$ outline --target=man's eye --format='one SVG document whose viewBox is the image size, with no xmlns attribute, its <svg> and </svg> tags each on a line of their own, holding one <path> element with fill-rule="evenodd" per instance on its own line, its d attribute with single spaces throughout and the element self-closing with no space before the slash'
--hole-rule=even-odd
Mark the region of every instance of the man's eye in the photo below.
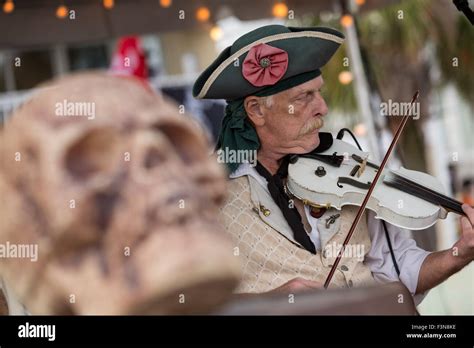
<svg viewBox="0 0 474 348">
<path fill-rule="evenodd" d="M 297 97 L 296 100 L 303 101 L 310 100 L 314 96 L 314 92 L 308 92 L 304 93 Z"/>
<path fill-rule="evenodd" d="M 304 94 L 302 95 L 301 95 L 297 97 L 296 98 L 297 101 L 300 101 L 305 99 L 306 97 L 306 95 Z"/>
</svg>

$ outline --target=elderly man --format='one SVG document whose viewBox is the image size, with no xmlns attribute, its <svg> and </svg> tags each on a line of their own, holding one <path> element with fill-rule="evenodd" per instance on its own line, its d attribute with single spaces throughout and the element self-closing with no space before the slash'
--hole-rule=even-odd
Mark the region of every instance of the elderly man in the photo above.
<svg viewBox="0 0 474 348">
<path fill-rule="evenodd" d="M 204 71 L 195 83 L 193 92 L 196 98 L 227 99 L 226 113 L 217 147 L 221 153 L 232 154 L 240 151 L 257 152 L 256 166 L 238 156 L 226 156 L 230 177 L 228 200 L 221 211 L 221 218 L 226 230 L 234 239 L 236 253 L 241 259 L 243 278 L 238 291 L 242 293 L 259 293 L 272 291 L 291 292 L 300 289 L 321 288 L 338 252 L 328 253 L 330 245 L 341 245 L 357 212 L 357 207 L 346 206 L 340 211 L 331 208 L 326 211 L 317 211 L 295 199 L 290 199 L 284 189 L 289 154 L 302 154 L 327 148 L 332 144 L 332 135 L 318 132 L 329 109 L 321 95 L 324 82 L 319 69 L 325 65 L 343 41 L 344 37 L 340 32 L 329 28 L 295 28 L 276 25 L 269 25 L 255 30 L 243 36 L 222 52 L 216 60 Z M 350 243 L 359 246 L 362 254 L 343 258 L 339 264 L 330 287 L 348 287 L 368 285 L 375 282 L 402 281 L 418 302 L 426 291 L 439 284 L 472 261 L 474 257 L 474 209 L 464 205 L 463 209 L 467 216 L 462 218 L 462 235 L 452 249 L 430 253 L 417 247 L 415 241 L 407 237 L 405 232 L 389 224 L 386 233 L 382 221 L 374 219 L 373 213 L 367 211 Z"/>
</svg>

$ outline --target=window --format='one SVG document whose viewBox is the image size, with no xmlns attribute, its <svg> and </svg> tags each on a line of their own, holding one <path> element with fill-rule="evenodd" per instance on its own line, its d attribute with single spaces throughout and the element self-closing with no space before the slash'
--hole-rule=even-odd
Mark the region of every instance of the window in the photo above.
<svg viewBox="0 0 474 348">
<path fill-rule="evenodd" d="M 109 67 L 109 60 L 106 47 L 105 45 L 95 45 L 97 46 L 75 47 L 68 48 L 69 66 L 71 71 L 81 70 L 88 69 L 105 69 Z"/>
<path fill-rule="evenodd" d="M 23 90 L 35 87 L 40 83 L 50 80 L 53 76 L 53 70 L 50 51 L 48 50 L 37 50 L 39 51 L 34 51 L 14 53 L 12 58 L 14 59 L 13 65 L 17 61 L 19 66 L 14 65 L 15 84 L 16 90 Z"/>
</svg>

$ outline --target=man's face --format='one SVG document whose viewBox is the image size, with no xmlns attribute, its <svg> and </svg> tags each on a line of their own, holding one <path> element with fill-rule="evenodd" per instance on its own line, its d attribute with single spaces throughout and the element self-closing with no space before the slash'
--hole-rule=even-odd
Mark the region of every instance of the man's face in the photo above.
<svg viewBox="0 0 474 348">
<path fill-rule="evenodd" d="M 323 117 L 328 113 L 328 108 L 321 94 L 321 89 L 324 82 L 320 75 L 310 81 L 274 95 L 272 104 L 264 106 L 263 110 L 265 121 L 264 129 L 256 129 L 263 146 L 270 146 L 282 153 L 293 153 L 297 154 L 310 152 L 319 145 L 319 130 L 323 125 Z"/>
</svg>

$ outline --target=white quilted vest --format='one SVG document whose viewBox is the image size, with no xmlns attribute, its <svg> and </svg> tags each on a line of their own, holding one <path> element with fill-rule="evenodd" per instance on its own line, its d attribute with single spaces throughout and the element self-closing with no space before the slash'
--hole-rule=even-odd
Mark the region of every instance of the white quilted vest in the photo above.
<svg viewBox="0 0 474 348">
<path fill-rule="evenodd" d="M 220 219 L 225 229 L 231 236 L 235 244 L 234 254 L 240 258 L 242 270 L 242 281 L 236 292 L 243 293 L 257 293 L 269 291 L 297 277 L 315 281 L 324 282 L 337 255 L 338 248 L 343 242 L 357 211 L 357 207 L 344 207 L 341 212 L 330 208 L 318 220 L 318 228 L 323 252 L 312 254 L 299 245 L 294 239 L 292 231 L 280 210 L 268 192 L 251 176 L 243 176 L 229 181 L 227 201 L 221 210 Z M 364 255 L 369 252 L 371 245 L 367 227 L 366 215 L 359 224 L 333 277 L 330 287 L 349 287 L 367 285 L 375 283 L 369 269 L 363 262 Z M 336 214 L 341 214 L 333 223 L 327 224 L 327 219 Z"/>
</svg>

